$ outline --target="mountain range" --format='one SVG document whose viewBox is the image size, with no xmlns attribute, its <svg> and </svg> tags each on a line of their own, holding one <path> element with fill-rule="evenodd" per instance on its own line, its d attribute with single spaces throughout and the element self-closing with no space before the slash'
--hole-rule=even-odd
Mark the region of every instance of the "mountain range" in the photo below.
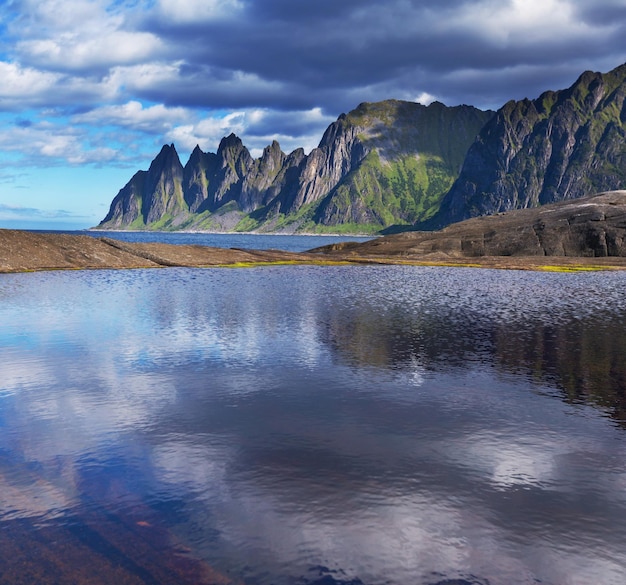
<svg viewBox="0 0 626 585">
<path fill-rule="evenodd" d="M 301 148 L 285 155 L 276 141 L 267 147 L 256 160 L 235 134 L 223 138 L 216 153 L 205 153 L 197 146 L 183 167 L 174 145 L 165 145 L 146 171 L 138 171 L 115 197 L 99 229 L 120 229 L 376 233 L 384 230 L 435 229 L 471 217 L 536 206 L 626 187 L 626 64 L 606 74 L 585 71 L 569 89 L 546 92 L 534 100 L 510 101 L 495 113 L 464 105 L 450 108 L 436 101 L 428 106 L 396 100 L 362 104 L 329 126 L 317 147 L 307 155 Z"/>
</svg>

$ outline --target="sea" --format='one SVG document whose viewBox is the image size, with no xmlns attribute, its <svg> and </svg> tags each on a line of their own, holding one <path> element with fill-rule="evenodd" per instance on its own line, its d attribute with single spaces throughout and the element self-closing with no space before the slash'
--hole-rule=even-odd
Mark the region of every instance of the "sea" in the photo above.
<svg viewBox="0 0 626 585">
<path fill-rule="evenodd" d="M 302 252 L 319 247 L 345 241 L 361 242 L 369 240 L 373 236 L 350 236 L 334 234 L 326 235 L 311 234 L 297 235 L 238 233 L 184 232 L 126 231 L 90 230 L 75 231 L 44 230 L 32 230 L 41 232 L 80 235 L 87 235 L 95 237 L 106 237 L 120 240 L 126 242 L 157 243 L 165 243 L 179 245 L 199 245 L 212 247 L 266 250 L 271 249 L 293 252 Z"/>
</svg>

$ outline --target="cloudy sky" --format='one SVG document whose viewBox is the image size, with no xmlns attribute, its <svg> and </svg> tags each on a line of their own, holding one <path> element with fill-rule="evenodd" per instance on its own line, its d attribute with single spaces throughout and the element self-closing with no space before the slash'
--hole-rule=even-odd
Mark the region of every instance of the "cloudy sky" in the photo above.
<svg viewBox="0 0 626 585">
<path fill-rule="evenodd" d="M 299 0 L 2 0 L 0 12 L 0 227 L 90 227 L 104 218 L 111 200 L 137 169 L 146 169 L 163 144 L 174 142 L 184 164 L 196 143 L 205 151 L 215 151 L 221 137 L 235 131 L 255 156 L 275 138 L 286 153 L 302 145 L 307 151 L 316 146 L 328 124 L 363 101 L 397 98 L 427 103 L 436 99 L 450 106 L 465 103 L 495 110 L 508 100 L 538 96 L 543 90 L 569 87 L 583 70 L 608 71 L 626 61 L 626 0 L 319 0 L 310 3 Z"/>
</svg>

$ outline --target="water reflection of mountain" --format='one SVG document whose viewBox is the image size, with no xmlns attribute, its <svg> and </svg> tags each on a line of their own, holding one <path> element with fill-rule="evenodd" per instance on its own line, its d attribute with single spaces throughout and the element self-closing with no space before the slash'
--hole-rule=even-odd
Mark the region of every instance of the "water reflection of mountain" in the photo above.
<svg viewBox="0 0 626 585">
<path fill-rule="evenodd" d="M 525 376 L 531 381 L 558 389 L 568 403 L 588 403 L 606 410 L 610 416 L 626 426 L 626 315 L 622 312 L 605 312 L 580 315 L 574 310 L 561 310 L 552 315 L 526 315 L 515 312 L 508 318 L 489 316 L 484 313 L 468 311 L 468 306 L 454 308 L 440 304 L 429 305 L 416 311 L 414 307 L 406 308 L 396 304 L 378 312 L 370 306 L 346 310 L 340 306 L 327 321 L 322 337 L 341 359 L 353 364 L 404 370 L 414 368 L 417 364 L 426 371 L 456 368 L 495 367 L 503 373 Z"/>
<path fill-rule="evenodd" d="M 565 400 L 573 402 L 586 402 L 607 409 L 613 418 L 626 425 L 626 322 L 623 314 L 606 319 L 591 317 L 580 319 L 571 316 L 565 323 L 549 325 L 538 322 L 527 323 L 523 334 L 513 334 L 501 328 L 495 332 L 495 350 L 498 363 L 507 370 L 515 369 L 525 371 L 531 376 L 543 382 L 549 381 L 562 390 Z"/>
</svg>

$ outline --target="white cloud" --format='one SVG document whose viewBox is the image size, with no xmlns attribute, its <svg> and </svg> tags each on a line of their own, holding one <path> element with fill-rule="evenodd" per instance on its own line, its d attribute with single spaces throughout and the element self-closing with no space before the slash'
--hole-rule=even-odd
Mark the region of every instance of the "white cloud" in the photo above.
<svg viewBox="0 0 626 585">
<path fill-rule="evenodd" d="M 64 124 L 41 123 L 26 127 L 10 127 L 0 134 L 0 150 L 20 153 L 31 162 L 37 164 L 49 164 L 64 161 L 73 165 L 79 164 L 107 162 L 116 159 L 118 154 L 112 147 L 90 146 L 86 133 L 80 133 Z"/>
<path fill-rule="evenodd" d="M 211 117 L 203 119 L 195 124 L 190 124 L 177 126 L 167 133 L 166 138 L 174 142 L 184 150 L 191 150 L 198 144 L 202 150 L 215 150 L 217 147 L 221 138 L 231 133 L 234 133 L 240 136 L 244 135 L 246 124 L 246 112 L 236 111 L 221 117 Z"/>
<path fill-rule="evenodd" d="M 113 99 L 119 90 L 119 85 L 115 85 L 116 80 L 107 78 L 102 81 L 95 78 L 85 77 L 74 77 L 55 72 L 46 71 L 24 66 L 16 62 L 0 61 L 0 78 L 2 82 L 0 86 L 0 111 L 23 110 L 30 107 L 45 107 L 52 108 L 56 106 L 64 107 L 71 105 L 90 103 Z"/>
<path fill-rule="evenodd" d="M 14 62 L 6 62 L 0 61 L 0 77 L 3 81 L 0 85 L 0 105 L 10 104 L 15 102 L 23 106 L 23 99 L 28 96 L 35 96 L 47 93 L 58 83 L 60 76 L 57 74 L 39 71 L 35 69 L 27 67 L 25 68 Z"/>
<path fill-rule="evenodd" d="M 444 30 L 457 29 L 473 31 L 479 36 L 483 36 L 498 44 L 519 43 L 526 45 L 533 42 L 558 40 L 560 43 L 584 33 L 589 34 L 589 27 L 576 16 L 571 2 L 563 0 L 511 0 L 507 2 L 495 2 L 488 0 L 477 4 L 470 2 L 445 20 L 438 20 L 436 27 Z M 555 30 L 560 31 L 555 36 Z"/>
<path fill-rule="evenodd" d="M 232 18 L 236 17 L 240 13 L 243 8 L 243 2 L 236 0 L 159 0 L 158 8 L 162 16 L 170 22 L 181 23 L 196 23 L 204 21 Z"/>
<path fill-rule="evenodd" d="M 22 61 L 40 66 L 62 70 L 77 69 L 109 68 L 115 65 L 131 64 L 154 59 L 166 49 L 157 35 L 150 32 L 135 30 L 131 21 L 132 11 L 127 8 L 125 13 L 110 6 L 110 2 L 103 0 L 23 0 L 21 17 L 11 24 L 9 29 L 18 40 L 13 49 Z"/>
<path fill-rule="evenodd" d="M 31 35 L 47 31 L 58 31 L 76 28 L 77 23 L 87 26 L 106 16 L 106 7 L 108 3 L 106 0 L 22 0 L 21 5 L 22 17 L 17 25 L 21 27 L 24 35 Z"/>
<path fill-rule="evenodd" d="M 72 116 L 73 123 L 103 125 L 115 125 L 139 130 L 150 133 L 160 133 L 171 129 L 174 124 L 184 122 L 192 117 L 192 113 L 186 109 L 181 107 L 169 108 L 161 104 L 145 107 L 140 101 L 131 100 L 125 104 L 104 106 L 93 110 L 88 113 Z"/>
<path fill-rule="evenodd" d="M 125 87 L 131 90 L 145 90 L 150 89 L 156 86 L 168 86 L 179 82 L 179 75 L 180 69 L 183 63 L 179 61 L 170 63 L 162 62 L 152 62 L 131 66 L 118 66 L 112 68 L 106 81 L 113 87 Z"/>
<path fill-rule="evenodd" d="M 291 112 L 282 112 L 265 109 L 244 110 L 231 112 L 225 115 L 206 117 L 196 122 L 173 127 L 165 136 L 166 142 L 174 142 L 181 151 L 190 151 L 198 144 L 203 151 L 215 151 L 219 145 L 220 140 L 231 133 L 238 135 L 254 157 L 259 157 L 265 147 L 275 140 L 279 142 L 283 151 L 287 153 L 302 147 L 307 153 L 317 146 L 324 130 L 335 118 L 324 115 L 319 107 L 307 111 Z"/>
<path fill-rule="evenodd" d="M 85 37 L 84 33 L 79 34 L 73 33 L 64 34 L 58 37 L 21 42 L 17 48 L 31 61 L 40 65 L 57 67 L 63 69 L 80 69 L 98 67 L 110 67 L 115 65 L 136 63 L 160 54 L 163 48 L 162 42 L 154 35 L 150 33 L 118 31 L 111 31 L 104 34 Z"/>
<path fill-rule="evenodd" d="M 426 92 L 422 92 L 415 98 L 415 102 L 427 106 L 429 105 L 436 100 L 436 97 Z"/>
</svg>

